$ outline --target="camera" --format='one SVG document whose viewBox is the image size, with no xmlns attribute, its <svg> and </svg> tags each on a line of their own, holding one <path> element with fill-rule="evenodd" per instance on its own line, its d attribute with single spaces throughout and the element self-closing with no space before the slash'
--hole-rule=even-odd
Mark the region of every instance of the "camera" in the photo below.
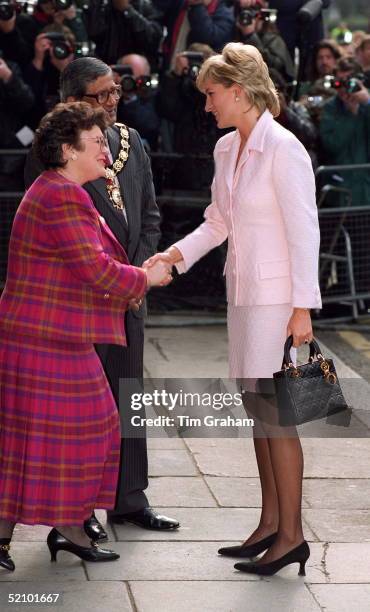
<svg viewBox="0 0 370 612">
<path fill-rule="evenodd" d="M 29 14 L 33 14 L 38 0 L 0 0 L 0 21 L 7 21 L 12 19 L 15 14 L 23 12 Z"/>
<path fill-rule="evenodd" d="M 271 24 L 276 23 L 277 19 L 277 10 L 275 9 L 260 9 L 258 13 L 258 17 L 265 23 L 269 23 Z"/>
<path fill-rule="evenodd" d="M 112 65 L 111 69 L 121 76 L 121 83 L 123 94 L 129 94 L 136 93 L 144 97 L 158 88 L 159 84 L 158 76 L 156 74 L 152 75 L 144 75 L 134 78 L 131 65 L 119 64 L 117 65 Z"/>
<path fill-rule="evenodd" d="M 240 9 L 237 13 L 237 19 L 240 25 L 245 26 L 251 25 L 253 21 L 257 16 L 259 12 L 259 9 L 248 8 L 247 8 Z"/>
<path fill-rule="evenodd" d="M 350 94 L 355 93 L 361 90 L 360 86 L 359 81 L 364 81 L 364 75 L 360 74 L 344 79 L 340 79 L 334 76 L 330 75 L 326 75 L 322 80 L 323 87 L 326 89 L 330 89 L 331 88 L 337 90 L 343 88 Z"/>
<path fill-rule="evenodd" d="M 187 58 L 189 66 L 187 72 L 185 76 L 190 78 L 191 80 L 195 82 L 199 74 L 201 66 L 204 61 L 204 54 L 200 52 L 187 51 L 183 53 L 182 52 L 182 56 Z"/>
<path fill-rule="evenodd" d="M 73 53 L 76 57 L 85 57 L 93 54 L 93 48 L 91 42 L 79 42 L 73 43 L 65 38 L 64 34 L 57 32 L 48 32 L 45 37 L 52 42 L 52 51 L 55 58 L 61 60 L 65 59 Z"/>
</svg>

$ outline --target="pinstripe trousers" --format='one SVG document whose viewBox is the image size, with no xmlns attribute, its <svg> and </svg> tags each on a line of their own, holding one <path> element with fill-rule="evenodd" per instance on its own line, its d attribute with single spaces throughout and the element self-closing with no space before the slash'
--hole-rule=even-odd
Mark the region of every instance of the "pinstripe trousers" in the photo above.
<svg viewBox="0 0 370 612">
<path fill-rule="evenodd" d="M 115 509 L 111 514 L 119 514 L 137 511 L 150 505 L 144 491 L 148 485 L 148 468 L 147 447 L 145 429 L 141 432 L 135 427 L 137 437 L 130 437 L 126 435 L 130 430 L 130 409 L 128 392 L 124 392 L 130 387 L 122 380 L 120 393 L 120 379 L 136 379 L 139 385 L 142 385 L 143 373 L 144 326 L 144 319 L 128 311 L 125 316 L 125 325 L 128 347 L 116 345 L 96 345 L 95 348 L 100 358 L 112 390 L 118 408 L 120 412 L 122 431 L 120 463 Z M 141 417 L 145 417 L 145 413 L 134 412 Z"/>
</svg>

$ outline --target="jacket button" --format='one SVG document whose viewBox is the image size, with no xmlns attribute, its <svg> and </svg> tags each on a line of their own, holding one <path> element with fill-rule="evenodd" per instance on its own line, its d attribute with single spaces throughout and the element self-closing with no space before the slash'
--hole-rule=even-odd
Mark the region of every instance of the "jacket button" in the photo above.
<svg viewBox="0 0 370 612">
<path fill-rule="evenodd" d="M 109 299 L 110 298 L 110 294 L 109 293 L 105 293 L 104 295 L 104 299 Z"/>
</svg>

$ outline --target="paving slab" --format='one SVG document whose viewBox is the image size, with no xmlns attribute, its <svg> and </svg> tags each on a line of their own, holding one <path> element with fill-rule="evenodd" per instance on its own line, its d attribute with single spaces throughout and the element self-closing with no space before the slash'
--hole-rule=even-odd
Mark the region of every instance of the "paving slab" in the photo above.
<svg viewBox="0 0 370 612">
<path fill-rule="evenodd" d="M 343 510 L 352 509 L 369 510 L 370 506 L 370 479 L 317 479 L 305 478 L 303 482 L 303 495 L 307 503 L 310 508 L 320 508 L 335 509 L 342 508 Z"/>
<path fill-rule="evenodd" d="M 15 592 L 15 584 L 5 583 L 0 584 L 0 608 L 2 612 L 23 612 L 27 610 L 37 610 L 49 612 L 58 612 L 63 609 L 69 612 L 109 612 L 132 612 L 133 608 L 130 602 L 126 585 L 121 582 L 83 582 L 59 583 L 55 585 L 51 582 L 37 582 L 32 585 L 28 582 L 16 582 L 16 592 L 20 594 L 40 594 L 59 593 L 59 597 L 54 605 L 42 604 L 19 604 L 9 603 L 8 595 Z"/>
<path fill-rule="evenodd" d="M 303 509 L 303 515 L 304 519 L 317 536 L 320 541 L 329 542 L 370 542 L 370 514 L 369 510 L 345 510 L 338 508 L 337 510 L 319 509 Z"/>
<path fill-rule="evenodd" d="M 210 476 L 239 477 L 258 477 L 258 470 L 254 452 L 248 452 L 244 449 L 239 453 L 223 446 L 217 447 L 216 445 L 213 447 L 209 446 L 195 452 L 193 456 L 199 470 L 202 474 Z M 237 443 L 239 440 L 235 440 Z"/>
<path fill-rule="evenodd" d="M 248 507 L 261 508 L 261 490 L 259 478 L 224 477 L 210 476 L 204 476 L 205 480 L 216 499 L 218 503 L 221 507 Z"/>
<path fill-rule="evenodd" d="M 335 543 L 327 545 L 326 557 L 326 566 L 329 578 L 328 582 L 333 583 L 364 583 L 369 584 L 370 580 L 370 543 Z M 316 582 L 313 578 L 312 583 Z M 369 610 L 370 608 L 370 599 L 369 601 Z"/>
<path fill-rule="evenodd" d="M 192 612 L 204 612 L 208 610 L 215 612 L 265 612 L 298 612 L 320 612 L 320 607 L 316 602 L 301 579 L 292 576 L 287 579 L 270 581 L 250 581 L 229 583 L 225 581 L 213 582 L 199 581 L 179 582 L 130 582 L 130 587 L 135 600 L 138 612 L 188 612 L 190 608 Z"/>
<path fill-rule="evenodd" d="M 162 437 L 147 437 L 147 446 L 149 450 L 181 450 L 186 449 L 185 444 L 182 438 L 176 437 L 171 437 L 166 436 Z"/>
<path fill-rule="evenodd" d="M 260 517 L 260 509 L 256 508 L 167 508 L 160 508 L 164 514 L 178 519 L 180 523 L 180 529 L 173 531 L 151 531 L 126 523 L 122 525 L 114 525 L 114 530 L 118 541 L 208 541 L 218 542 L 231 539 L 241 542 L 256 528 Z M 306 538 L 311 541 L 315 541 L 316 537 L 308 526 L 305 530 Z"/>
<path fill-rule="evenodd" d="M 199 474 L 195 464 L 187 450 L 157 450 L 156 449 L 148 451 L 149 472 L 149 476 L 194 476 Z"/>
<path fill-rule="evenodd" d="M 235 561 L 218 555 L 216 550 L 221 546 L 226 546 L 238 543 L 234 540 L 220 543 L 205 542 L 119 542 L 114 544 L 114 549 L 121 554 L 121 559 L 114 563 L 86 564 L 88 579 L 92 581 L 98 580 L 109 581 L 202 581 L 261 581 L 258 576 L 249 575 L 239 572 L 233 568 Z M 282 582 L 289 580 L 325 583 L 327 580 L 321 568 L 321 563 L 323 548 L 321 544 L 310 544 L 311 556 L 306 567 L 307 577 L 298 577 L 298 564 L 286 567 L 277 576 L 267 579 Z"/>
<path fill-rule="evenodd" d="M 146 492 L 152 506 L 157 508 L 165 506 L 176 507 L 217 507 L 216 501 L 202 477 L 158 477 L 149 479 L 149 487 Z"/>
<path fill-rule="evenodd" d="M 11 554 L 16 566 L 16 572 L 0 571 L 0 582 L 32 582 L 36 583 L 48 581 L 54 587 L 55 583 L 64 582 L 83 582 L 87 580 L 82 561 L 76 556 L 64 551 L 59 551 L 56 564 L 50 561 L 50 555 L 46 543 L 36 542 L 13 542 L 11 549 Z"/>
<path fill-rule="evenodd" d="M 118 541 L 129 541 L 134 539 L 138 541 L 166 541 L 210 541 L 217 542 L 231 539 L 238 540 L 245 540 L 247 534 L 253 531 L 258 523 L 260 514 L 259 509 L 247 508 L 238 509 L 208 508 L 167 508 L 160 508 L 164 514 L 178 519 L 180 523 L 180 529 L 173 531 L 154 531 L 144 530 L 136 526 L 128 524 L 114 526 L 115 533 Z"/>
<path fill-rule="evenodd" d="M 310 585 L 309 589 L 324 612 L 348 612 L 352 610 L 358 612 L 369 612 L 370 606 L 370 584 L 320 584 Z"/>
<path fill-rule="evenodd" d="M 321 439 L 309 439 L 305 438 L 301 440 L 303 448 L 305 465 L 304 470 L 305 477 L 333 478 L 369 478 L 370 454 L 370 439 Z"/>
</svg>

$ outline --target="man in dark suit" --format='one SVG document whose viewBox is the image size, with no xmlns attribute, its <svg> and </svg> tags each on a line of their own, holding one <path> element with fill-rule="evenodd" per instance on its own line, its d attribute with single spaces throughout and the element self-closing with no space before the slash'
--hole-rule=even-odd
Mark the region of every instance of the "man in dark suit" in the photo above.
<svg viewBox="0 0 370 612">
<path fill-rule="evenodd" d="M 114 80 L 110 67 L 97 58 L 87 57 L 74 60 L 61 74 L 60 91 L 62 101 L 85 101 L 96 107 L 104 107 L 111 124 L 107 131 L 108 144 L 111 156 L 111 178 L 107 180 L 102 178 L 84 185 L 91 197 L 95 206 L 127 253 L 130 263 L 139 266 L 156 251 L 160 233 L 160 214 L 156 203 L 150 163 L 137 132 L 115 123 L 120 91 Z M 116 345 L 97 345 L 96 349 L 102 363 L 120 412 L 122 428 L 121 453 L 121 465 L 115 509 L 108 514 L 108 520 L 117 523 L 130 522 L 148 529 L 176 529 L 180 524 L 175 520 L 158 514 L 150 506 L 144 491 L 148 484 L 148 467 L 145 429 L 140 432 L 140 437 L 129 436 L 129 389 L 143 378 L 144 318 L 145 304 L 134 303 L 124 318 L 128 347 Z M 96 540 L 108 537 L 102 526 L 93 515 L 85 524 L 85 531 Z M 42 170 L 34 156 L 30 155 L 26 163 L 25 180 L 27 187 Z M 119 379 L 130 379 L 129 384 L 122 384 L 120 393 Z"/>
</svg>

